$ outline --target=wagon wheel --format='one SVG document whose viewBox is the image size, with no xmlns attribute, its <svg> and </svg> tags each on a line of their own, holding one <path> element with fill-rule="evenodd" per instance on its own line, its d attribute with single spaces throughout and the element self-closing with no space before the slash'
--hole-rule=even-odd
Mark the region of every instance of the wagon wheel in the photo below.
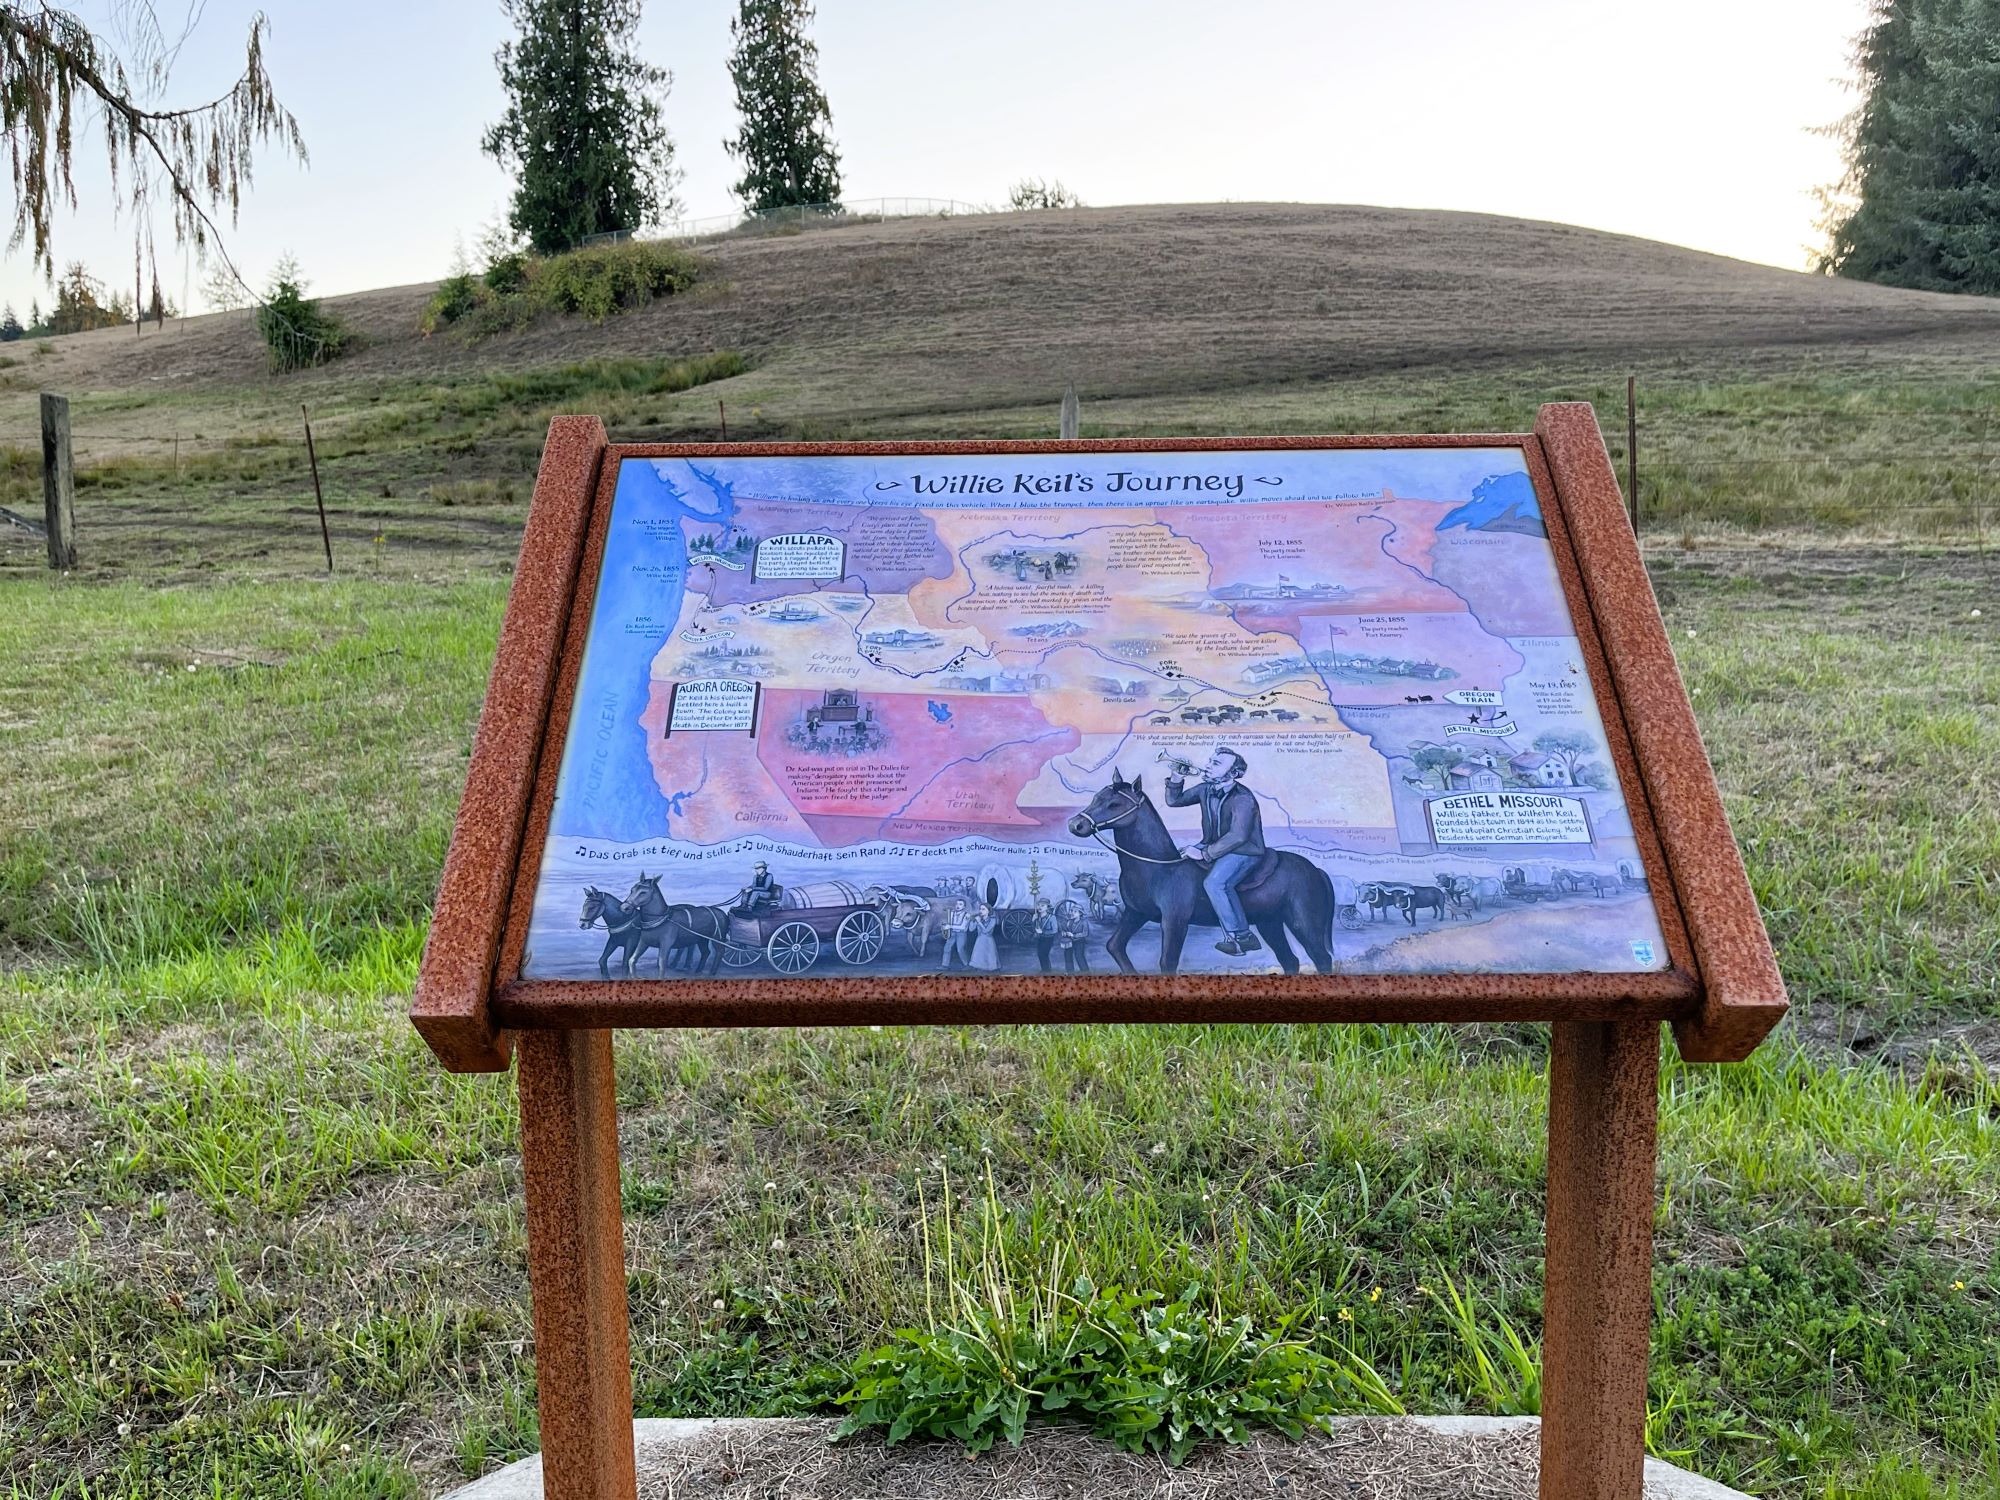
<svg viewBox="0 0 2000 1500">
<path fill-rule="evenodd" d="M 881 916 L 873 910 L 861 909 L 852 912 L 841 920 L 834 935 L 836 953 L 841 960 L 852 965 L 866 964 L 877 956 L 884 943 L 886 928 Z"/>
<path fill-rule="evenodd" d="M 1026 943 L 1033 938 L 1033 920 L 1031 912 L 1011 907 L 1002 914 L 1000 934 L 1003 939 L 1010 943 Z"/>
<path fill-rule="evenodd" d="M 724 940 L 721 956 L 723 964 L 735 968 L 744 968 L 756 964 L 762 956 L 763 950 L 755 946 L 738 943 L 730 940 Z"/>
<path fill-rule="evenodd" d="M 810 926 L 803 922 L 789 921 L 778 927 L 771 936 L 766 946 L 766 952 L 772 967 L 785 974 L 796 974 L 804 971 L 816 961 L 819 951 L 819 938 Z"/>
</svg>

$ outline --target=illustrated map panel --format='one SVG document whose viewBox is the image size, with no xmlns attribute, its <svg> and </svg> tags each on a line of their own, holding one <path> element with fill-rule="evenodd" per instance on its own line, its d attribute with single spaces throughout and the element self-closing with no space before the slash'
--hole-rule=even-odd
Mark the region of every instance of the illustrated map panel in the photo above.
<svg viewBox="0 0 2000 1500">
<path fill-rule="evenodd" d="M 1146 972 L 1649 972 L 1667 967 L 1666 948 L 1522 451 L 1496 448 L 622 460 L 524 957 L 526 978 L 652 978 Z"/>
</svg>

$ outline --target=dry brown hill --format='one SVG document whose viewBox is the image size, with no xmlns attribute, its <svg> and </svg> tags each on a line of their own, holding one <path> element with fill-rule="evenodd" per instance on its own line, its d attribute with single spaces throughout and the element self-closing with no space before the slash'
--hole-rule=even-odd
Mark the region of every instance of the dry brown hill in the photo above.
<svg viewBox="0 0 2000 1500">
<path fill-rule="evenodd" d="M 759 361 L 759 395 L 852 416 L 987 409 L 1046 399 L 1065 376 L 1094 397 L 1166 395 L 1344 377 L 1524 364 L 1752 373 L 1800 363 L 1881 363 L 1967 373 L 1991 368 L 2000 337 L 2000 300 L 1909 292 L 1794 273 L 1619 235 L 1487 215 L 1334 206 L 1225 204 L 906 220 L 715 244 L 717 275 L 697 293 L 595 325 L 563 320 L 478 343 L 416 333 L 428 286 L 401 287 L 330 299 L 332 307 L 367 336 L 367 347 L 327 371 L 287 378 L 308 391 L 314 383 L 632 355 L 661 358 L 730 347 Z M 65 338 L 34 364 L 35 383 L 85 390 L 270 384 L 245 313 L 195 318 L 138 339 L 127 328 Z"/>
</svg>

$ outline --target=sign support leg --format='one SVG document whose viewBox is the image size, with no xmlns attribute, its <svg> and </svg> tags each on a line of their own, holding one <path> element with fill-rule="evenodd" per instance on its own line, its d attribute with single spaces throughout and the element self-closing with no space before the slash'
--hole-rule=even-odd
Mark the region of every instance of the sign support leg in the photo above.
<svg viewBox="0 0 2000 1500">
<path fill-rule="evenodd" d="M 546 1500 L 636 1500 L 628 1319 L 622 1236 L 614 1067 L 610 1030 L 530 1031 L 517 1034 L 518 1080 L 540 1423 Z"/>
<path fill-rule="evenodd" d="M 1553 1024 L 1551 1045 L 1540 1491 L 1543 1500 L 1638 1500 L 1642 1493 L 1651 1297 L 1652 1228 L 1654 1220 L 1659 1029 L 1657 1022 L 1560 1022 Z"/>
</svg>

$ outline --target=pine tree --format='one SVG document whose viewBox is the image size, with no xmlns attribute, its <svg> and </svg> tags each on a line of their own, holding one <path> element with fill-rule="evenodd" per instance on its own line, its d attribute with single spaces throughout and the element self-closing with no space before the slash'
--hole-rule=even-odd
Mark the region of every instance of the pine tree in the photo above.
<svg viewBox="0 0 2000 1500">
<path fill-rule="evenodd" d="M 1837 195 L 1829 200 L 1828 245 L 1820 260 L 1822 270 L 1887 284 L 1952 291 L 2000 294 L 2000 77 L 2000 0 L 1876 0 L 1871 26 L 1859 41 L 1856 58 L 1865 99 L 1842 126 L 1848 170 Z"/>
<path fill-rule="evenodd" d="M 815 14 L 808 0 L 743 0 L 731 30 L 737 44 L 729 64 L 741 120 L 737 135 L 723 144 L 745 171 L 734 189 L 749 212 L 761 213 L 796 204 L 837 204 L 840 194 L 839 157 L 830 135 L 830 107 L 817 81 L 817 49 L 806 31 Z"/>
<path fill-rule="evenodd" d="M 641 0 L 503 0 L 503 12 L 520 34 L 499 49 L 495 61 L 510 102 L 501 120 L 484 134 L 483 149 L 518 174 L 509 221 L 537 252 L 549 254 L 572 249 L 590 236 L 636 229 L 675 212 L 673 146 L 662 119 L 662 103 L 671 85 L 671 74 L 644 61 L 632 49 Z"/>
<path fill-rule="evenodd" d="M 46 328 L 42 311 L 38 299 L 32 301 L 28 331 L 37 334 L 45 332 Z"/>
<path fill-rule="evenodd" d="M 99 297 L 104 289 L 81 262 L 72 262 L 66 268 L 56 287 L 56 306 L 49 319 L 49 332 L 57 334 L 67 334 L 114 326 L 127 319 L 128 308 L 121 309 L 120 297 L 114 297 L 108 307 Z"/>
<path fill-rule="evenodd" d="M 4 314 L 0 314 L 0 342 L 9 342 L 18 340 L 23 337 L 24 330 L 11 304 L 5 305 Z"/>
</svg>

